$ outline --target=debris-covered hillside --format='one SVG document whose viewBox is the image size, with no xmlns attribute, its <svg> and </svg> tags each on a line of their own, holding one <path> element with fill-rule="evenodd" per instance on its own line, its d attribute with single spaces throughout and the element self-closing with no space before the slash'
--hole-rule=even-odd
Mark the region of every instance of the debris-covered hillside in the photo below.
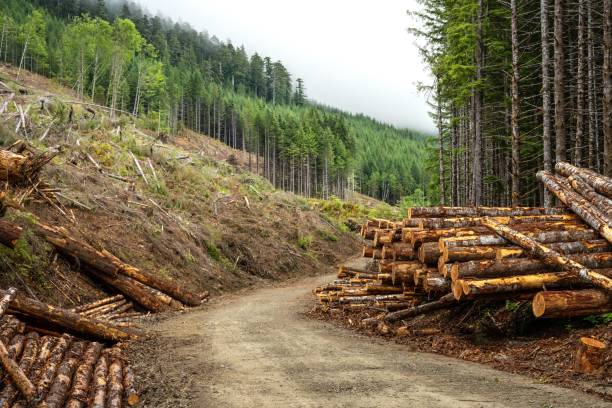
<svg viewBox="0 0 612 408">
<path fill-rule="evenodd" d="M 15 81 L 15 70 L 5 65 L 0 71 L 0 146 L 6 147 L 21 139 L 38 151 L 56 151 L 56 156 L 43 170 L 37 183 L 7 189 L 4 201 L 7 208 L 5 218 L 27 228 L 37 219 L 46 224 L 65 228 L 70 234 L 100 250 L 105 249 L 122 260 L 159 276 L 177 280 L 195 292 L 209 291 L 214 294 L 262 282 L 321 272 L 338 261 L 356 252 L 358 242 L 344 222 L 349 216 L 367 216 L 362 206 L 345 204 L 335 200 L 313 201 L 275 190 L 266 180 L 249 171 L 255 160 L 210 138 L 186 130 L 172 136 L 145 130 L 137 119 L 124 115 L 112 119 L 105 108 L 79 101 L 72 92 L 42 77 L 22 72 L 19 83 Z M 103 297 L 104 287 L 79 271 L 79 265 L 73 260 L 58 255 L 49 244 L 33 234 L 25 234 L 13 250 L 0 246 L 0 287 L 14 286 L 35 298 L 68 307 Z"/>
</svg>

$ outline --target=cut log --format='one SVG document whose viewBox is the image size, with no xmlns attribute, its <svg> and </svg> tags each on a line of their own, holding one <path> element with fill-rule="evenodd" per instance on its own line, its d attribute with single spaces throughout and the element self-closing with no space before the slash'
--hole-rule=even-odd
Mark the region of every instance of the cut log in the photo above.
<svg viewBox="0 0 612 408">
<path fill-rule="evenodd" d="M 135 378 L 132 368 L 128 365 L 125 365 L 123 373 L 123 385 L 125 397 L 128 406 L 135 406 L 140 402 L 140 398 L 136 389 L 135 382 L 134 378 Z"/>
<path fill-rule="evenodd" d="M 414 207 L 408 209 L 407 219 L 415 218 L 452 217 L 496 217 L 519 216 L 526 216 L 549 215 L 566 214 L 569 212 L 564 208 L 539 208 L 519 207 L 511 208 L 489 207 Z"/>
<path fill-rule="evenodd" d="M 10 304 L 14 299 L 17 293 L 17 289 L 10 287 L 4 294 L 4 295 L 0 301 L 0 318 L 4 315 Z"/>
<path fill-rule="evenodd" d="M 26 316 L 37 319 L 59 326 L 72 333 L 76 333 L 97 339 L 112 341 L 130 340 L 134 336 L 109 324 L 87 318 L 67 310 L 58 308 L 27 298 L 17 295 L 10 306 L 10 309 Z M 0 289 L 0 295 L 4 296 L 5 292 Z"/>
<path fill-rule="evenodd" d="M 472 261 L 454 264 L 451 269 L 451 277 L 453 280 L 471 277 L 481 278 L 484 277 L 504 277 L 522 275 L 528 274 L 540 271 L 545 271 L 550 272 L 567 270 L 565 266 L 561 264 L 553 263 L 544 259 L 520 258 L 504 258 L 499 260 L 495 259 L 491 260 L 476 261 Z M 612 268 L 612 253 L 579 254 L 575 254 L 564 257 L 567 261 L 582 265 L 583 267 L 593 269 L 599 269 Z"/>
<path fill-rule="evenodd" d="M 103 346 L 99 343 L 94 342 L 89 344 L 75 373 L 72 387 L 70 391 L 68 400 L 66 404 L 65 408 L 83 408 L 87 406 L 89 391 L 89 386 L 92 380 L 92 376 L 95 365 L 100 356 Z"/>
<path fill-rule="evenodd" d="M 418 251 L 418 258 L 421 263 L 429 265 L 438 265 L 438 260 L 441 255 L 439 248 L 438 242 L 428 242 L 421 245 Z"/>
<path fill-rule="evenodd" d="M 475 260 L 495 259 L 497 251 L 503 249 L 495 246 L 477 246 L 455 247 L 447 247 L 445 246 L 440 257 L 440 263 L 459 262 L 465 262 Z"/>
<path fill-rule="evenodd" d="M 544 184 L 545 188 L 555 195 L 556 197 L 578 215 L 589 225 L 603 236 L 608 242 L 612 243 L 612 229 L 609 219 L 598 209 L 578 194 L 564 187 L 558 178 L 554 176 L 550 173 L 545 171 L 541 171 L 537 173 L 538 179 Z"/>
<path fill-rule="evenodd" d="M 491 217 L 496 221 L 502 224 L 511 225 L 557 222 L 575 222 L 580 218 L 574 214 L 559 214 L 557 215 L 520 216 Z M 430 229 L 435 228 L 461 228 L 478 227 L 483 217 L 460 217 L 458 218 L 421 218 L 418 227 L 423 229 L 428 228 Z"/>
<path fill-rule="evenodd" d="M 415 255 L 411 245 L 401 242 L 403 243 L 394 243 L 392 247 L 394 252 L 393 261 L 410 261 L 415 259 Z"/>
<path fill-rule="evenodd" d="M 612 252 L 612 245 L 605 240 L 594 240 L 590 241 L 582 241 L 564 242 L 547 244 L 547 247 L 562 254 L 567 255 L 585 253 L 593 253 Z M 529 250 L 527 250 L 517 246 L 518 247 L 497 248 L 496 250 L 495 259 L 516 258 L 525 257 L 529 255 Z"/>
<path fill-rule="evenodd" d="M 568 271 L 572 272 L 584 280 L 594 285 L 602 288 L 612 293 L 612 279 L 593 271 L 587 268 L 594 266 L 586 267 L 579 262 L 564 256 L 550 249 L 531 238 L 514 230 L 511 228 L 500 224 L 490 219 L 485 219 L 482 224 L 500 235 L 525 249 L 529 250 L 531 254 L 542 259 L 546 264 L 559 266 Z M 594 254 L 598 256 L 604 254 Z M 610 266 L 601 266 L 605 268 Z"/>
<path fill-rule="evenodd" d="M 365 245 L 367 246 L 363 246 L 362 256 L 366 258 L 373 258 L 376 248 L 372 247 Z"/>
<path fill-rule="evenodd" d="M 424 280 L 423 286 L 426 291 L 431 292 L 444 293 L 448 293 L 451 289 L 451 279 L 447 278 L 436 272 L 428 272 Z"/>
<path fill-rule="evenodd" d="M 458 304 L 452 293 L 444 296 L 438 300 L 433 302 L 423 304 L 409 309 L 397 311 L 392 313 L 388 313 L 384 318 L 386 322 L 393 322 L 437 310 L 449 307 Z"/>
<path fill-rule="evenodd" d="M 36 388 L 36 397 L 40 400 L 44 400 L 50 387 L 53 382 L 56 372 L 63 359 L 66 352 L 72 343 L 73 337 L 65 335 L 60 338 L 50 355 L 48 360 L 40 372 L 40 376 L 36 380 L 35 386 Z"/>
<path fill-rule="evenodd" d="M 106 408 L 107 386 L 108 362 L 108 357 L 107 353 L 103 353 L 98 360 L 95 369 L 93 379 L 93 396 L 92 401 L 90 405 L 91 408 Z"/>
<path fill-rule="evenodd" d="M 465 280 L 459 279 L 454 281 L 455 285 L 461 285 L 464 295 L 469 297 L 486 295 L 507 292 L 515 292 L 535 290 L 540 290 L 545 287 L 548 288 L 569 287 L 582 284 L 584 282 L 572 272 L 563 272 L 561 273 L 544 273 L 510 277 L 485 279 L 479 280 Z"/>
<path fill-rule="evenodd" d="M 603 370 L 606 358 L 607 344 L 601 341 L 590 337 L 581 337 L 578 344 L 575 361 L 575 367 L 577 371 L 586 374 L 598 374 Z"/>
<path fill-rule="evenodd" d="M 7 383 L 3 390 L 0 393 L 0 407 L 5 408 L 10 408 L 20 391 L 21 395 L 29 401 L 33 400 L 35 396 L 35 389 L 28 376 L 38 353 L 39 342 L 39 335 L 35 333 L 28 333 L 25 342 L 25 346 L 23 355 L 17 367 L 19 371 L 12 372 L 8 371 L 12 381 Z"/>
<path fill-rule="evenodd" d="M 79 313 L 84 316 L 93 317 L 109 312 L 111 312 L 124 305 L 128 303 L 128 301 L 124 299 L 116 302 L 104 305 L 97 308 L 90 309 L 84 312 Z"/>
<path fill-rule="evenodd" d="M 117 296 L 108 297 L 91 303 L 74 308 L 72 311 L 77 313 L 81 313 L 91 309 L 93 309 L 112 303 L 123 300 L 125 299 L 123 295 L 115 295 Z"/>
<path fill-rule="evenodd" d="M 4 343 L 0 342 L 0 362 L 6 373 L 10 376 L 12 381 L 15 386 L 28 401 L 32 401 L 34 397 L 35 389 L 22 367 L 16 363 L 13 359 L 16 356 L 10 356 L 8 351 Z M 9 402 L 3 400 L 2 403 Z"/>
<path fill-rule="evenodd" d="M 612 179 L 601 175 L 591 170 L 583 168 L 579 168 L 565 162 L 558 162 L 555 167 L 556 172 L 566 177 L 573 176 L 578 176 L 585 180 L 585 181 L 599 193 L 604 195 L 608 198 L 612 198 Z"/>
<path fill-rule="evenodd" d="M 560 231 L 552 231 L 532 233 L 526 233 L 525 235 L 532 238 L 538 242 L 544 244 L 564 242 L 596 240 L 601 238 L 597 232 L 590 229 L 586 230 Z M 497 235 L 474 235 L 476 236 L 453 237 L 439 239 L 440 250 L 444 253 L 444 248 L 478 246 L 509 246 L 509 241 Z"/>
<path fill-rule="evenodd" d="M 64 359 L 58 368 L 55 374 L 55 378 L 44 401 L 38 406 L 41 408 L 62 408 L 68 397 L 68 392 L 70 388 L 75 371 L 87 345 L 87 342 L 74 342 L 68 350 Z"/>
<path fill-rule="evenodd" d="M 600 194 L 596 191 L 586 182 L 582 178 L 578 176 L 573 175 L 568 178 L 569 183 L 576 192 L 592 203 L 605 215 L 610 219 L 612 219 L 612 199 Z"/>
<path fill-rule="evenodd" d="M 612 311 L 612 296 L 601 290 L 590 289 L 584 290 L 558 291 L 544 291 L 535 295 L 532 304 L 533 313 L 535 317 L 554 318 L 564 318 L 584 316 L 607 313 Z"/>
<path fill-rule="evenodd" d="M 112 358 L 108 370 L 107 408 L 121 408 L 122 406 L 124 390 L 123 383 L 123 364 L 120 358 Z"/>
</svg>

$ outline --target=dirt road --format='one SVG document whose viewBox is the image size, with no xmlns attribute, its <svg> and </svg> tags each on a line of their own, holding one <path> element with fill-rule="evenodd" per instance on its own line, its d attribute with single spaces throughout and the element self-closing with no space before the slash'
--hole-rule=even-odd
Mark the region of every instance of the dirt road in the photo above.
<svg viewBox="0 0 612 408">
<path fill-rule="evenodd" d="M 360 336 L 324 323 L 311 320 L 300 314 L 311 305 L 310 291 L 320 281 L 329 281 L 330 277 L 302 281 L 278 288 L 261 289 L 239 297 L 234 296 L 208 308 L 178 316 L 162 322 L 157 326 L 161 336 L 155 340 L 158 353 L 146 363 L 150 376 L 165 379 L 164 388 L 144 391 L 146 406 L 199 407 L 451 407 L 573 407 L 608 407 L 612 405 L 596 398 L 567 389 L 537 383 L 530 379 L 501 372 L 479 365 L 435 355 L 412 352 L 405 347 Z"/>
</svg>

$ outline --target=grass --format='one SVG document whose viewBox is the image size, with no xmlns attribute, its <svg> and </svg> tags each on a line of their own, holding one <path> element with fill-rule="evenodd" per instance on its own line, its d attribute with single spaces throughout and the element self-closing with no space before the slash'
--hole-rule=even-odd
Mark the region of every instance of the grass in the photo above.
<svg viewBox="0 0 612 408">
<path fill-rule="evenodd" d="M 307 251 L 312 244 L 314 240 L 313 236 L 309 234 L 308 234 L 307 235 L 299 236 L 297 242 L 298 246 L 302 249 L 306 251 Z"/>
</svg>

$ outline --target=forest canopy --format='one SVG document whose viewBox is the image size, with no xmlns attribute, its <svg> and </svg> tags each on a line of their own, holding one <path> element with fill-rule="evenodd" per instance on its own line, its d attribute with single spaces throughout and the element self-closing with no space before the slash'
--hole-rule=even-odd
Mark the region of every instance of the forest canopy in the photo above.
<svg viewBox="0 0 612 408">
<path fill-rule="evenodd" d="M 148 14 L 133 2 L 114 2 L 110 5 L 101 0 L 6 0 L 0 6 L 0 59 L 17 67 L 55 78 L 87 100 L 110 107 L 112 115 L 134 115 L 146 126 L 160 133 L 176 133 L 185 128 L 211 136 L 233 147 L 250 153 L 252 169 L 280 188 L 307 196 L 326 197 L 333 195 L 346 198 L 351 191 L 359 191 L 392 203 L 427 187 L 430 181 L 423 166 L 429 140 L 425 134 L 392 127 L 361 115 L 353 115 L 318 105 L 308 99 L 306 85 L 301 78 L 295 78 L 280 61 L 255 53 L 249 56 L 244 48 L 195 30 L 188 25 Z"/>
</svg>

